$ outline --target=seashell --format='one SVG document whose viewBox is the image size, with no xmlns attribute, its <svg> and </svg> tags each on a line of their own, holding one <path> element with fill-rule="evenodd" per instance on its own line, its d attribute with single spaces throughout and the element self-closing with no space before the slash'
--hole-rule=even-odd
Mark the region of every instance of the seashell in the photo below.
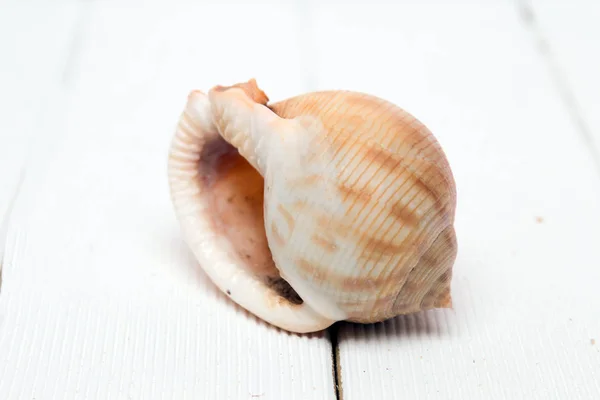
<svg viewBox="0 0 600 400">
<path fill-rule="evenodd" d="M 185 241 L 210 279 L 236 303 L 264 321 L 288 331 L 303 333 L 321 330 L 340 320 L 362 323 L 380 322 L 398 315 L 430 309 L 451 307 L 451 282 L 457 247 L 454 225 L 456 202 L 455 182 L 445 154 L 431 132 L 413 116 L 390 102 L 370 95 L 348 91 L 324 91 L 305 94 L 272 104 L 253 79 L 230 87 L 216 86 L 206 93 L 197 90 L 190 93 L 170 148 L 168 170 L 171 198 Z"/>
</svg>

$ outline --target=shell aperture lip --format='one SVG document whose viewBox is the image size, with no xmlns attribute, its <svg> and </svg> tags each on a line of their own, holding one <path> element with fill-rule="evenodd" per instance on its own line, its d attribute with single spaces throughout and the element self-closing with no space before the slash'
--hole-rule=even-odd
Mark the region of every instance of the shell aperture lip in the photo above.
<svg viewBox="0 0 600 400">
<path fill-rule="evenodd" d="M 236 303 L 253 314 L 275 326 L 289 331 L 302 333 L 322 330 L 333 323 L 306 306 L 295 292 L 280 276 L 274 265 L 266 240 L 262 218 L 263 180 L 259 173 L 241 156 L 237 150 L 219 135 L 212 122 L 208 97 L 200 91 L 190 93 L 185 112 L 181 115 L 169 154 L 168 171 L 171 195 L 176 215 L 186 242 L 194 254 L 200 266 L 216 286 Z"/>
</svg>

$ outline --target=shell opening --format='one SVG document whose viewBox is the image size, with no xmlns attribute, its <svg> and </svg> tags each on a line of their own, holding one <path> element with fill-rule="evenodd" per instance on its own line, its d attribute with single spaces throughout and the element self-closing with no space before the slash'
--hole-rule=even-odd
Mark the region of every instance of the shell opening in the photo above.
<svg viewBox="0 0 600 400">
<path fill-rule="evenodd" d="M 199 265 L 215 285 L 233 301 L 260 319 L 285 330 L 301 333 L 320 331 L 335 322 L 326 318 L 305 303 L 296 292 L 281 276 L 275 265 L 267 240 L 263 209 L 264 183 L 262 176 L 236 149 L 222 138 L 213 122 L 210 102 L 207 96 L 199 91 L 193 91 L 189 96 L 185 110 L 181 116 L 169 150 L 168 175 L 171 198 L 184 240 L 192 251 Z"/>
<path fill-rule="evenodd" d="M 211 142 L 207 143 L 200 155 L 200 176 L 205 180 L 207 200 L 216 232 L 228 243 L 236 254 L 239 266 L 261 280 L 281 298 L 295 305 L 302 304 L 303 301 L 293 288 L 281 277 L 275 265 L 268 244 L 265 230 L 263 206 L 264 202 L 264 179 L 235 148 L 220 137 L 215 137 Z"/>
</svg>

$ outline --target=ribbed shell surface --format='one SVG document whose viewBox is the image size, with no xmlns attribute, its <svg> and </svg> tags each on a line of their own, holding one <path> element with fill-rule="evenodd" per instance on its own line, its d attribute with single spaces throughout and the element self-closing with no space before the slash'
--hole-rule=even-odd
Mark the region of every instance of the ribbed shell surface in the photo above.
<svg viewBox="0 0 600 400">
<path fill-rule="evenodd" d="M 336 91 L 311 93 L 268 105 L 276 114 L 285 119 L 297 118 L 302 129 L 282 133 L 282 138 L 271 145 L 265 175 L 265 227 L 273 257 L 282 275 L 309 305 L 327 317 L 362 322 L 383 320 L 396 315 L 428 308 L 449 306 L 451 272 L 457 249 L 453 225 L 456 203 L 455 183 L 446 158 L 437 140 L 422 123 L 395 105 L 379 98 L 355 92 Z"/>
</svg>

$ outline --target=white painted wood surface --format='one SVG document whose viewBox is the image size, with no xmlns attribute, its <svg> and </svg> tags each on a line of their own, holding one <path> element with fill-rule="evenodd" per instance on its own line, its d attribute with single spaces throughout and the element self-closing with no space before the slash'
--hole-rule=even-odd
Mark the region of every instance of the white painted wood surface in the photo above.
<svg viewBox="0 0 600 400">
<path fill-rule="evenodd" d="M 345 400 L 379 398 L 484 399 L 590 399 L 600 397 L 600 295 L 595 292 L 599 276 L 600 181 L 590 147 L 599 145 L 598 94 L 597 5 L 582 0 L 567 9 L 550 2 L 531 2 L 534 27 L 519 2 L 413 2 L 265 1 L 251 5 L 232 0 L 224 2 L 126 2 L 21 2 L 0 0 L 0 208 L 4 216 L 23 176 L 7 228 L 0 306 L 0 399 L 105 398 L 115 399 L 194 398 L 221 399 L 335 399 L 330 333 L 336 335 L 340 393 Z M 457 222 L 459 253 L 454 280 L 454 309 L 403 317 L 371 326 L 342 324 L 331 332 L 303 337 L 272 329 L 232 304 L 207 281 L 181 240 L 168 196 L 165 160 L 174 125 L 190 90 L 245 80 L 254 76 L 274 101 L 309 90 L 345 88 L 370 92 L 396 102 L 424 121 L 437 135 L 453 166 L 459 191 Z M 540 37 L 550 45 L 555 67 L 540 49 Z"/>
<path fill-rule="evenodd" d="M 45 126 L 45 136 L 61 135 L 44 161 L 33 160 L 32 173 L 26 176 L 9 225 L 0 308 L 0 399 L 102 398 L 107 399 L 205 398 L 210 399 L 335 399 L 331 343 L 326 334 L 302 336 L 278 331 L 248 315 L 216 291 L 197 267 L 181 238 L 168 193 L 166 170 L 167 152 L 176 122 L 190 89 L 206 89 L 218 82 L 245 79 L 254 73 L 277 97 L 305 90 L 293 17 L 294 3 L 235 7 L 240 12 L 231 16 L 231 3 L 218 6 L 181 2 L 179 7 L 166 2 L 141 8 L 119 2 L 92 2 L 79 9 L 78 29 L 68 77 L 68 95 L 62 117 Z M 28 46 L 31 52 L 42 51 L 33 43 Z M 43 62 L 27 76 L 44 69 Z M 231 36 L 233 26 L 241 30 Z"/>
<path fill-rule="evenodd" d="M 525 13 L 529 15 L 529 23 L 533 32 L 537 35 L 540 47 L 543 52 L 562 91 L 562 96 L 584 144 L 600 159 L 600 46 L 598 45 L 600 13 L 600 3 L 592 0 L 578 0 L 567 2 L 535 0 L 520 0 Z M 600 160 L 597 166 L 600 174 Z"/>
<path fill-rule="evenodd" d="M 0 4 L 0 176 L 0 271 L 5 238 L 11 207 L 15 202 L 19 186 L 26 173 L 27 158 L 32 157 L 31 151 L 34 136 L 45 130 L 45 126 L 55 118 L 56 112 L 63 105 L 62 98 L 64 90 L 62 78 L 67 62 L 67 56 L 72 37 L 72 31 L 79 9 L 76 5 L 25 5 L 18 3 Z M 60 132 L 52 132 L 53 137 Z"/>
<path fill-rule="evenodd" d="M 322 38 L 323 51 L 319 53 L 320 82 L 379 93 L 406 107 L 428 124 L 444 146 L 455 172 L 459 196 L 456 222 L 459 246 L 453 284 L 454 309 L 404 317 L 372 326 L 342 325 L 339 332 L 339 354 L 344 400 L 372 398 L 489 399 L 591 399 L 600 397 L 600 347 L 591 343 L 600 336 L 600 297 L 596 289 L 600 278 L 599 227 L 600 221 L 600 182 L 590 155 L 573 124 L 543 60 L 516 7 L 509 3 L 464 2 L 393 5 L 389 2 L 377 2 L 368 8 L 324 4 L 315 11 L 317 36 Z M 352 50 L 360 48 L 360 57 Z M 326 33 L 336 30 L 335 37 Z"/>
</svg>

